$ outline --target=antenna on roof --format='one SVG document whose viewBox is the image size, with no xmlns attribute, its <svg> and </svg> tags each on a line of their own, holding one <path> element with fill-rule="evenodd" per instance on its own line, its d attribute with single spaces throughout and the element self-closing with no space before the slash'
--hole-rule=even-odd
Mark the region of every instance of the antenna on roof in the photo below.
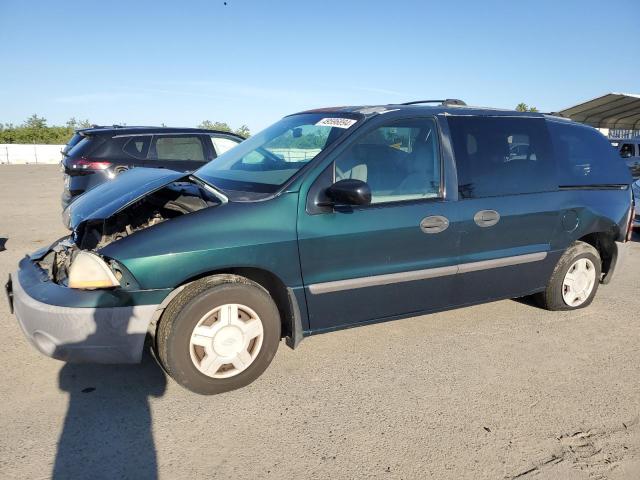
<svg viewBox="0 0 640 480">
<path fill-rule="evenodd" d="M 463 101 L 458 99 L 446 99 L 442 100 L 422 100 L 406 102 L 400 105 L 411 105 L 431 103 L 435 103 L 444 106 L 464 106 L 468 105 Z"/>
</svg>

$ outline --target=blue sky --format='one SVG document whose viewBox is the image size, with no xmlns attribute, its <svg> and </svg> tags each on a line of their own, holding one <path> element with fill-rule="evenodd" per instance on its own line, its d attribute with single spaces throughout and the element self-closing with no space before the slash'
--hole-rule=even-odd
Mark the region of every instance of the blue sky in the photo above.
<svg viewBox="0 0 640 480">
<path fill-rule="evenodd" d="M 225 121 L 236 127 L 245 122 L 255 132 L 286 114 L 313 107 L 352 104 L 392 103 L 425 98 L 460 98 L 471 104 L 513 108 L 521 100 L 544 111 L 556 110 L 611 91 L 640 93 L 640 62 L 635 54 L 640 44 L 640 0 L 436 1 L 302 1 L 226 0 L 190 1 L 60 1 L 0 0 L 0 122 L 20 123 L 33 112 L 46 117 L 50 124 L 62 124 L 71 116 L 99 123 L 158 124 L 193 127 L 203 120 Z"/>
</svg>

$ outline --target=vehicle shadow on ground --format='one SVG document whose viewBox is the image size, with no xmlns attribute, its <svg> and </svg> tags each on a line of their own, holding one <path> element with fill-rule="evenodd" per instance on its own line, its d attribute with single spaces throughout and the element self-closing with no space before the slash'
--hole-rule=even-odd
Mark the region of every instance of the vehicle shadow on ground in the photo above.
<svg viewBox="0 0 640 480">
<path fill-rule="evenodd" d="M 531 295 L 529 296 L 513 298 L 512 300 L 523 305 L 538 309 L 542 308 L 538 303 L 534 297 L 534 296 Z"/>
<path fill-rule="evenodd" d="M 59 388 L 69 393 L 69 404 L 62 432 L 58 442 L 52 478 L 57 479 L 86 478 L 123 478 L 152 479 L 158 476 L 157 457 L 153 437 L 149 398 L 162 396 L 166 388 L 166 375 L 149 354 L 144 354 L 142 364 L 125 365 L 66 364 L 59 373 Z"/>
</svg>

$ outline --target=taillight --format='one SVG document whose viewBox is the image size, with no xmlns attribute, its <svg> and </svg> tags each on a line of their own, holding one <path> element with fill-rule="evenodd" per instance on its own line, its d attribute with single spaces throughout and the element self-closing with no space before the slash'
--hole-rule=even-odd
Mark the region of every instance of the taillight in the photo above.
<svg viewBox="0 0 640 480">
<path fill-rule="evenodd" d="M 75 160 L 69 161 L 68 168 L 71 170 L 104 170 L 108 168 L 112 165 L 110 162 L 104 161 L 94 160 L 82 157 L 82 158 Z"/>
</svg>

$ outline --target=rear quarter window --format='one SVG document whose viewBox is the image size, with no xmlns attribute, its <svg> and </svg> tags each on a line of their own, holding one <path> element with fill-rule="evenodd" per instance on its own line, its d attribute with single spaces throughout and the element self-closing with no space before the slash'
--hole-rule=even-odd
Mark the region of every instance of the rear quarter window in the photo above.
<svg viewBox="0 0 640 480">
<path fill-rule="evenodd" d="M 454 151 L 458 176 L 460 198 L 478 198 L 549 191 L 557 189 L 557 178 L 553 166 L 552 149 L 544 118 L 471 116 L 452 116 L 448 119 Z"/>
<path fill-rule="evenodd" d="M 607 138 L 593 128 L 578 124 L 553 121 L 548 121 L 549 129 L 556 159 L 559 185 L 564 186 L 616 185 L 629 184 L 632 180 L 625 162 L 621 160 L 616 150 L 612 148 Z"/>
<path fill-rule="evenodd" d="M 134 136 L 125 142 L 123 146 L 123 152 L 132 157 L 138 159 L 145 159 L 147 156 L 151 142 L 151 136 Z"/>
</svg>

